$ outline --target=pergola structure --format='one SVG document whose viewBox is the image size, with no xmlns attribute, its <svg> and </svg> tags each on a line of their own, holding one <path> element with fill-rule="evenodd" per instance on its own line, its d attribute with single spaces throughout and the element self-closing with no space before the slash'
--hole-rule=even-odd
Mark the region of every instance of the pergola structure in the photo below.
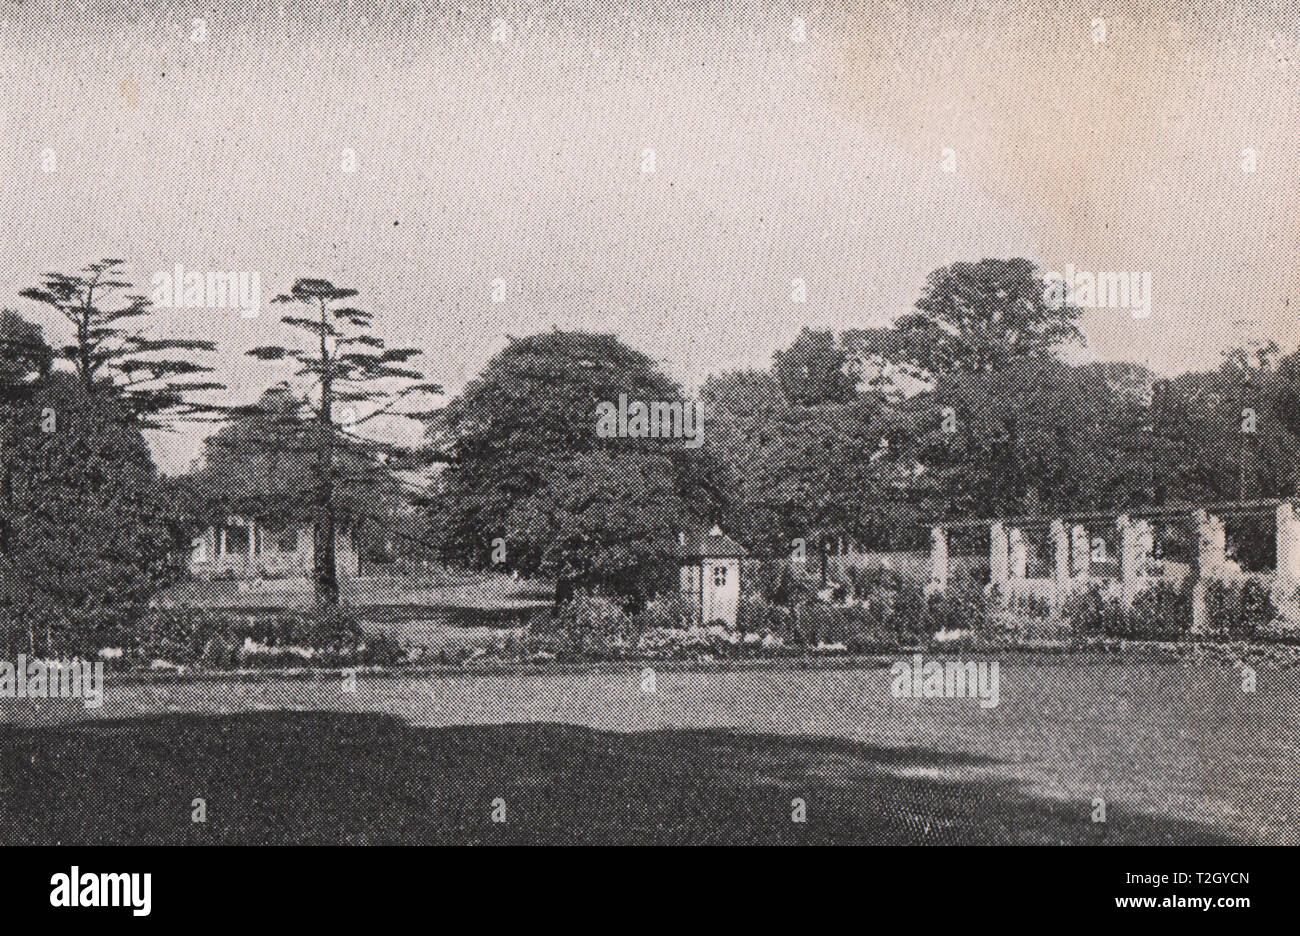
<svg viewBox="0 0 1300 936">
<path fill-rule="evenodd" d="M 949 532 L 956 529 L 988 528 L 990 582 L 1005 605 L 1020 596 L 1034 596 L 1059 609 L 1068 595 L 1097 584 L 1130 607 L 1138 594 L 1159 580 L 1170 580 L 1171 576 L 1148 574 L 1154 545 L 1153 526 L 1154 521 L 1184 521 L 1197 531 L 1197 544 L 1189 574 L 1193 581 L 1193 632 L 1206 630 L 1205 587 L 1211 581 L 1256 580 L 1271 587 L 1277 606 L 1294 602 L 1300 587 L 1300 510 L 1295 502 L 1279 498 L 1195 506 L 1187 505 L 1132 509 L 1125 513 L 1089 512 L 1060 515 L 942 522 L 931 523 L 930 576 L 929 592 L 942 592 L 948 588 Z M 1266 516 L 1271 514 L 1276 518 L 1276 568 L 1272 573 L 1245 572 L 1226 561 L 1225 516 Z M 1112 524 L 1118 535 L 1118 577 L 1092 575 L 1092 533 Z M 1050 575 L 1043 577 L 1028 577 L 1027 531 L 1047 524 L 1051 549 Z"/>
</svg>

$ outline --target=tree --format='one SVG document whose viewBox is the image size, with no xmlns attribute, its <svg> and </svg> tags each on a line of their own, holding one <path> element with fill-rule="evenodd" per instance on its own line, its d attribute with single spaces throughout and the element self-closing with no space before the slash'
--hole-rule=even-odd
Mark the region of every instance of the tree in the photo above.
<svg viewBox="0 0 1300 936">
<path fill-rule="evenodd" d="M 310 317 L 288 314 L 280 321 L 310 338 L 307 349 L 276 345 L 260 346 L 247 354 L 265 361 L 291 360 L 300 365 L 294 376 L 306 379 L 311 394 L 299 407 L 281 407 L 278 411 L 263 413 L 257 407 L 237 409 L 237 415 L 266 416 L 276 421 L 282 430 L 287 419 L 296 438 L 310 454 L 310 502 L 314 517 L 314 544 L 313 559 L 316 600 L 322 604 L 337 605 L 339 597 L 334 539 L 340 515 L 340 495 L 373 488 L 389 477 L 383 462 L 401 448 L 357 433 L 358 428 L 379 418 L 419 418 L 425 415 L 396 409 L 413 394 L 440 394 L 441 386 L 424 381 L 423 374 L 404 365 L 421 352 L 412 348 L 388 348 L 383 340 L 371 334 L 373 315 L 344 302 L 358 295 L 357 289 L 337 287 L 325 279 L 297 279 L 288 293 L 276 296 L 273 303 L 297 303 L 310 309 Z M 263 437 L 246 436 L 236 448 L 243 456 L 265 451 L 283 439 L 283 433 L 271 433 Z M 361 463 L 341 456 L 344 451 L 362 456 Z"/>
<path fill-rule="evenodd" d="M 0 497 L 0 618 L 18 629 L 10 635 L 10 649 L 49 655 L 92 652 L 120 638 L 157 591 L 180 576 L 175 559 L 189 542 L 187 530 L 162 492 L 146 443 L 125 402 L 109 394 L 91 393 L 72 375 L 55 371 L 27 399 L 0 407 L 6 430 L 4 487 Z"/>
<path fill-rule="evenodd" d="M 1053 356 L 1061 347 L 1084 340 L 1075 323 L 1081 312 L 1067 303 L 1053 301 L 1033 262 L 1017 257 L 1009 260 L 987 259 L 975 263 L 959 262 L 930 273 L 915 312 L 899 318 L 888 328 L 855 332 L 855 353 L 867 357 L 875 356 L 931 377 L 956 373 L 984 373 L 999 369 L 1018 359 Z"/>
<path fill-rule="evenodd" d="M 898 535 L 905 511 L 899 485 L 911 466 L 897 457 L 903 424 L 888 417 L 879 394 L 855 395 L 851 401 L 807 406 L 789 401 L 770 372 L 740 371 L 711 376 L 700 390 L 711 422 L 706 445 L 730 471 L 730 484 L 737 493 L 730 523 L 754 548 L 770 554 L 789 555 L 792 540 L 802 539 L 809 553 L 841 538 L 884 546 Z"/>
<path fill-rule="evenodd" d="M 318 455 L 314 440 L 314 422 L 303 417 L 310 411 L 306 400 L 295 394 L 286 382 L 268 388 L 254 406 L 237 409 L 220 429 L 206 440 L 201 466 L 179 480 L 197 500 L 205 516 L 215 519 L 235 515 L 253 517 L 266 528 L 278 529 L 315 520 L 315 490 L 302 479 L 312 477 Z M 385 468 L 391 461 L 382 463 L 370 444 L 340 433 L 335 440 L 335 490 L 332 498 L 337 519 L 357 532 L 390 533 L 385 527 L 395 518 L 409 513 L 410 492 Z"/>
<path fill-rule="evenodd" d="M 1031 507 L 1046 510 L 1077 508 L 1087 488 L 1084 466 L 1096 468 L 1090 456 L 1104 439 L 1097 430 L 1112 424 L 1118 400 L 1102 374 L 1073 368 L 1054 359 L 1025 358 L 992 372 L 976 373 L 960 372 L 941 376 L 933 393 L 917 399 L 915 406 L 928 410 L 923 430 L 916 439 L 916 456 L 927 468 L 925 475 L 926 497 L 934 514 L 945 516 L 988 516 L 1025 514 Z"/>
<path fill-rule="evenodd" d="M 774 421 L 791 407 L 774 375 L 769 371 L 749 369 L 725 372 L 709 376 L 701 387 L 700 400 L 705 409 L 706 424 L 709 428 L 705 438 L 705 448 L 729 473 L 727 484 L 728 490 L 739 491 L 750 467 L 761 450 L 772 441 Z M 730 526 L 739 529 L 750 524 L 742 517 L 729 517 Z"/>
<path fill-rule="evenodd" d="M 0 310 L 0 393 L 9 400 L 24 387 L 29 387 L 48 376 L 53 364 L 53 351 L 45 341 L 42 329 L 37 325 L 27 321 L 11 309 Z"/>
<path fill-rule="evenodd" d="M 187 484 L 200 498 L 214 506 L 216 516 L 233 514 L 269 517 L 285 522 L 300 522 L 314 519 L 314 496 L 309 486 L 304 488 L 303 479 L 312 476 L 317 455 L 310 423 L 303 419 L 306 400 L 295 395 L 286 382 L 267 389 L 253 406 L 234 409 L 225 423 L 205 441 L 201 467 L 185 476 Z"/>
<path fill-rule="evenodd" d="M 779 414 L 767 426 L 766 442 L 750 459 L 741 478 L 742 501 L 749 507 L 748 518 L 751 538 L 778 554 L 790 554 L 792 541 L 803 540 L 807 550 L 824 552 L 840 538 L 886 546 L 901 518 L 900 487 L 910 476 L 911 464 L 898 456 L 896 429 L 875 399 L 866 398 L 846 404 L 832 404 L 813 408 L 791 407 Z"/>
<path fill-rule="evenodd" d="M 0 553 L 6 553 L 14 521 L 13 483 L 19 465 L 14 453 L 17 428 L 23 418 L 31 416 L 31 410 L 25 406 L 48 379 L 52 368 L 53 352 L 46 342 L 41 327 L 27 321 L 14 311 L 7 309 L 0 311 L 0 468 Z"/>
<path fill-rule="evenodd" d="M 430 422 L 430 436 L 450 460 L 431 499 L 430 516 L 441 550 L 471 568 L 499 567 L 557 579 L 557 605 L 577 590 L 605 591 L 635 604 L 667 579 L 676 562 L 677 533 L 721 517 L 726 505 L 725 479 L 714 459 L 674 438 L 602 437 L 597 431 L 598 407 L 620 400 L 685 404 L 680 390 L 644 355 L 625 346 L 612 335 L 557 331 L 512 340 L 456 398 Z"/>
<path fill-rule="evenodd" d="M 1296 416 L 1300 397 L 1300 351 L 1276 359 L 1275 348 L 1256 353 L 1246 349 L 1229 349 L 1221 366 L 1213 370 L 1190 372 L 1166 381 L 1155 408 L 1158 416 L 1154 441 L 1153 463 L 1160 478 L 1168 484 L 1171 496 L 1179 500 L 1208 502 L 1294 496 L 1300 477 L 1300 420 Z"/>
<path fill-rule="evenodd" d="M 149 338 L 144 335 L 140 321 L 152 312 L 148 298 L 134 294 L 121 294 L 131 285 L 122 278 L 123 260 L 106 259 L 90 264 L 77 274 L 47 273 L 41 286 L 23 289 L 19 295 L 53 308 L 75 330 L 71 341 L 62 347 L 61 355 L 72 364 L 86 394 L 108 392 L 125 403 L 123 414 L 141 428 L 166 428 L 175 418 L 191 418 L 212 412 L 212 408 L 194 402 L 188 394 L 225 388 L 222 384 L 198 377 L 213 369 L 193 359 L 195 352 L 214 352 L 214 342 L 184 338 Z"/>
<path fill-rule="evenodd" d="M 44 341 L 42 329 L 8 310 L 0 314 L 0 576 L 0 617 L 18 630 L 9 634 L 11 648 L 47 654 L 93 652 L 134 622 L 154 594 L 180 574 L 175 559 L 189 539 L 177 502 L 163 493 L 141 429 L 184 399 L 181 389 L 159 390 L 159 382 L 128 386 L 125 372 L 132 369 L 117 352 L 134 340 L 94 310 L 94 298 L 84 320 L 90 323 L 64 353 L 73 361 L 90 361 L 89 369 L 72 373 L 54 370 L 55 353 Z M 70 285 L 60 295 L 76 292 Z"/>
<path fill-rule="evenodd" d="M 805 406 L 846 402 L 854 396 L 855 382 L 845 371 L 846 359 L 845 353 L 832 331 L 817 331 L 804 327 L 788 349 L 776 352 L 774 356 L 774 373 L 786 398 L 792 402 Z"/>
</svg>

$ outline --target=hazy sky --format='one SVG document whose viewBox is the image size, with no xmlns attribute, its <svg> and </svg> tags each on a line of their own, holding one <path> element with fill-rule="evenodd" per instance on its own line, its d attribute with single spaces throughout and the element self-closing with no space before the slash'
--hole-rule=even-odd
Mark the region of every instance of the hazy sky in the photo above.
<svg viewBox="0 0 1300 936">
<path fill-rule="evenodd" d="M 1300 19 L 1296 3 L 690 3 L 671 15 L 606 3 L 348 2 L 320 6 L 261 0 L 214 11 L 203 5 L 3 0 L 0 33 L 3 146 L 0 150 L 0 298 L 62 336 L 58 323 L 16 294 L 49 269 L 75 269 L 100 256 L 124 257 L 143 292 L 159 269 L 258 271 L 266 299 L 306 274 L 359 288 L 384 338 L 426 350 L 425 369 L 454 392 L 512 335 L 558 326 L 615 331 L 689 387 L 724 366 L 762 365 L 805 324 L 837 328 L 882 323 L 911 307 L 928 271 L 956 260 L 1025 255 L 1047 270 L 1151 271 L 1154 303 L 1147 321 L 1113 309 L 1087 310 L 1082 324 L 1097 357 L 1133 359 L 1167 372 L 1210 363 L 1233 338 L 1256 331 L 1294 349 L 1300 300 Z M 163 327 L 218 341 L 223 377 L 251 397 L 285 372 L 241 357 L 244 349 L 289 337 L 266 305 L 256 320 L 202 308 L 161 311 Z M 165 468 L 183 467 L 197 452 L 196 438 L 154 445 Z M 512 27 L 508 42 L 491 42 L 494 19 Z M 807 302 L 792 302 L 793 279 L 807 281 Z M 506 280 L 506 301 L 491 302 L 493 279 Z M 206 39 L 195 43 L 194 16 L 205 19 Z M 356 172 L 343 172 L 344 150 L 355 151 Z M 42 171 L 45 150 L 54 150 L 56 171 Z"/>
</svg>

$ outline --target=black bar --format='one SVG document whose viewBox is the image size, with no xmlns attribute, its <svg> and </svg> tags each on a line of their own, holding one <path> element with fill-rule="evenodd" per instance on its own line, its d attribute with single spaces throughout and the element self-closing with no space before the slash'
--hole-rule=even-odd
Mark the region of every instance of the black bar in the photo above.
<svg viewBox="0 0 1300 936">
<path fill-rule="evenodd" d="M 1204 847 L 1062 848 L 948 848 L 926 854 L 916 849 L 862 847 L 818 852 L 772 849 L 677 848 L 672 855 L 631 847 L 609 853 L 585 848 L 544 855 L 517 847 L 500 850 L 324 846 L 283 848 L 75 847 L 5 850 L 2 892 L 7 923 L 38 919 L 77 925 L 107 921 L 126 926 L 257 922 L 258 926 L 328 924 L 333 932 L 352 921 L 373 926 L 467 915 L 500 930 L 517 914 L 539 927 L 546 917 L 592 920 L 599 911 L 611 926 L 643 911 L 667 925 L 690 910 L 692 924 L 717 913 L 719 920 L 778 909 L 795 913 L 806 931 L 816 917 L 852 915 L 865 925 L 920 915 L 932 923 L 967 921 L 974 932 L 1009 922 L 1094 919 L 1181 922 L 1194 916 L 1227 926 L 1288 913 L 1292 903 L 1293 853 L 1283 848 Z M 53 908 L 51 879 L 76 865 L 82 880 L 96 872 L 150 873 L 149 916 L 135 916 L 130 908 Z M 1245 898 L 1249 906 L 1220 906 L 1217 902 Z M 1135 898 L 1155 906 L 1119 906 Z M 1213 906 L 1194 906 L 1207 897 Z"/>
</svg>

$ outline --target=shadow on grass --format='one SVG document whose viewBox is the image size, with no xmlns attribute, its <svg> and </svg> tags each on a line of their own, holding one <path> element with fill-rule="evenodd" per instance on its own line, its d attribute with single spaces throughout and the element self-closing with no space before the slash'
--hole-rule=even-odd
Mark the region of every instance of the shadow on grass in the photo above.
<svg viewBox="0 0 1300 936">
<path fill-rule="evenodd" d="M 996 765 L 980 759 L 925 750 L 880 748 L 841 739 L 744 733 L 715 729 L 614 733 L 560 723 L 428 728 L 383 714 L 262 712 L 215 716 L 178 714 L 39 728 L 0 725 L 0 840 L 8 844 L 39 843 L 449 843 L 934 843 L 1224 843 L 1220 832 L 1185 820 L 1132 813 L 1110 803 L 1107 824 L 1092 824 L 1090 802 L 1041 799 L 1016 782 L 958 770 Z M 192 822 L 193 799 L 206 800 L 207 823 Z M 807 803 L 807 822 L 792 822 L 792 799 Z M 506 801 L 506 823 L 491 822 L 493 800 Z"/>
</svg>

